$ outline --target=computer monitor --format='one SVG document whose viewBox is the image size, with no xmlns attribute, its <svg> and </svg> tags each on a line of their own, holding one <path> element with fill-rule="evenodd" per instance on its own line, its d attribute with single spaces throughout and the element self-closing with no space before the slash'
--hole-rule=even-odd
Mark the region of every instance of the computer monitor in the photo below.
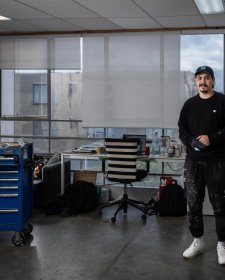
<svg viewBox="0 0 225 280">
<path fill-rule="evenodd" d="M 125 139 L 135 139 L 137 140 L 138 148 L 138 154 L 143 154 L 145 152 L 146 140 L 146 135 L 142 135 L 128 134 L 124 134 L 123 137 Z"/>
</svg>

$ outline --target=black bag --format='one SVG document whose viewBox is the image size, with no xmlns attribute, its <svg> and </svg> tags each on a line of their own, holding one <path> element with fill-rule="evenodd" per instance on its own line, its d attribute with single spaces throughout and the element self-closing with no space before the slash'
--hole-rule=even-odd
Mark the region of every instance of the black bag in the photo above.
<svg viewBox="0 0 225 280">
<path fill-rule="evenodd" d="M 183 216 L 187 214 L 187 204 L 186 199 L 183 188 L 179 185 L 177 184 L 176 180 L 173 179 L 171 184 L 165 186 L 161 192 L 159 203 L 159 215 L 162 216 L 174 216 L 178 217 L 179 216 Z"/>
<path fill-rule="evenodd" d="M 96 185 L 93 183 L 80 180 L 82 181 L 75 181 L 71 186 L 70 190 L 66 194 L 68 198 L 67 202 L 65 207 L 60 215 L 62 217 L 66 217 L 72 215 L 76 215 L 83 212 L 90 212 L 96 209 L 96 208 L 98 204 L 98 194 Z"/>
<path fill-rule="evenodd" d="M 58 196 L 57 199 L 54 199 L 48 202 L 44 207 L 45 213 L 47 216 L 51 215 L 55 215 L 60 214 L 63 210 L 65 206 L 67 203 L 67 197 L 64 195 L 60 195 L 62 196 Z"/>
</svg>

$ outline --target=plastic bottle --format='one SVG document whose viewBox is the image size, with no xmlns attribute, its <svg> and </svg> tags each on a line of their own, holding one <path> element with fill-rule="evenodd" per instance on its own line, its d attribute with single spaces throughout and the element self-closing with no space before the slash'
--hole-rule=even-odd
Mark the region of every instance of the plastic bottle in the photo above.
<svg viewBox="0 0 225 280">
<path fill-rule="evenodd" d="M 159 155 L 160 153 L 160 139 L 158 135 L 158 132 L 155 132 L 155 133 L 152 140 L 152 146 L 151 153 L 154 155 Z"/>
</svg>

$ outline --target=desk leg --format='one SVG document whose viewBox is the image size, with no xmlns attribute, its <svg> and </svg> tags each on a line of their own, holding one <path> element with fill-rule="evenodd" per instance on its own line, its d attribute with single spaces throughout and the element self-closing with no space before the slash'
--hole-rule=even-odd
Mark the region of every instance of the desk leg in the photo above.
<svg viewBox="0 0 225 280">
<path fill-rule="evenodd" d="M 106 181 L 105 176 L 105 160 L 104 159 L 100 160 L 102 161 L 102 166 L 103 180 L 103 187 L 105 184 L 105 179 Z"/>
<path fill-rule="evenodd" d="M 147 161 L 146 164 L 147 173 L 149 174 L 150 170 L 150 161 Z"/>
<path fill-rule="evenodd" d="M 105 160 L 102 160 L 102 171 L 105 175 Z"/>
<path fill-rule="evenodd" d="M 64 168 L 64 158 L 62 154 L 61 157 L 61 195 L 64 194 L 64 181 L 65 183 L 64 175 L 64 171 L 65 173 Z"/>
</svg>

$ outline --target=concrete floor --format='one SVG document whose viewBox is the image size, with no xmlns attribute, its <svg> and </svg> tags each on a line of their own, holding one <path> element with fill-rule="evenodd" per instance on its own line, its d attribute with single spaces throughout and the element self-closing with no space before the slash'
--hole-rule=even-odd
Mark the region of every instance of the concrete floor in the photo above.
<svg viewBox="0 0 225 280">
<path fill-rule="evenodd" d="M 205 216 L 206 245 L 207 249 L 206 253 L 191 260 L 185 260 L 182 256 L 183 250 L 193 241 L 187 229 L 187 217 L 170 217 L 148 216 L 146 224 L 142 221 L 140 212 L 130 207 L 126 216 L 120 213 L 115 224 L 110 221 L 114 208 L 103 209 L 103 216 L 99 217 L 96 212 L 82 214 L 75 217 L 62 218 L 57 215 L 48 216 L 36 210 L 32 222 L 34 228 L 32 234 L 23 247 L 15 247 L 11 242 L 12 232 L 0 232 L 0 279 L 5 280 L 19 279 L 30 280 L 120 280 L 149 280 L 153 279 L 162 280 L 217 280 L 224 279 L 225 268 L 217 263 L 215 226 L 213 216 Z"/>
</svg>

